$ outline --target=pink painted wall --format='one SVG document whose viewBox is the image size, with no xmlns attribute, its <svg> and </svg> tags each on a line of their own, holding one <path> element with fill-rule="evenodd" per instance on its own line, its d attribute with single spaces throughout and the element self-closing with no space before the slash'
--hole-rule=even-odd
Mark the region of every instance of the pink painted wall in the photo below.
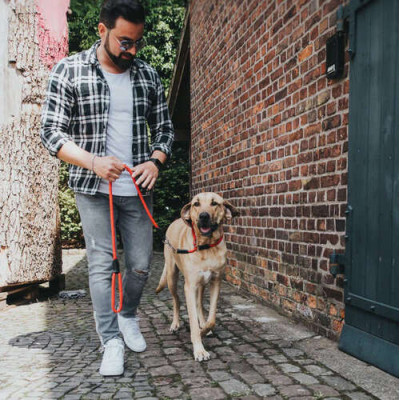
<svg viewBox="0 0 400 400">
<path fill-rule="evenodd" d="M 71 0 L 35 0 L 35 3 L 37 11 L 37 38 L 39 42 L 40 56 L 42 63 L 50 69 L 61 59 L 65 57 L 68 53 L 68 34 L 67 13 L 70 1 Z"/>
</svg>

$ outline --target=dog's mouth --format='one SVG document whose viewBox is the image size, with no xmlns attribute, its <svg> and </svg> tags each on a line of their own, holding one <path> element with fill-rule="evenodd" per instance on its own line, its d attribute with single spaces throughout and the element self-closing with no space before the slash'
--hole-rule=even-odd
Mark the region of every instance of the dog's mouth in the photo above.
<svg viewBox="0 0 400 400">
<path fill-rule="evenodd" d="M 204 236 L 211 236 L 214 231 L 218 228 L 218 224 L 200 224 L 200 222 L 199 221 L 198 226 L 200 233 Z"/>
</svg>

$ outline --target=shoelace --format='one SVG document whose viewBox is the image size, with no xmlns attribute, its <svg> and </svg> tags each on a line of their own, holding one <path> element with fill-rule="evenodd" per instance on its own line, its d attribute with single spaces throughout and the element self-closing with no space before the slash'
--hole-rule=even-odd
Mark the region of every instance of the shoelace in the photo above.
<svg viewBox="0 0 400 400">
<path fill-rule="evenodd" d="M 102 347 L 102 352 L 106 352 L 105 351 L 106 348 L 111 349 L 119 349 L 123 350 L 124 348 L 124 346 L 122 342 L 118 340 L 117 340 L 112 339 L 103 346 Z"/>
</svg>

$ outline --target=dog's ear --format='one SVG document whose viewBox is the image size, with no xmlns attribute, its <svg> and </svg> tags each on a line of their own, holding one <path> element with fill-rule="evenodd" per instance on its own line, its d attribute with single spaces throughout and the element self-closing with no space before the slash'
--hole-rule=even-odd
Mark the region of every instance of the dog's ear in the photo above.
<svg viewBox="0 0 400 400">
<path fill-rule="evenodd" d="M 240 215 L 239 210 L 230 203 L 229 202 L 224 200 L 223 204 L 225 208 L 225 218 L 227 219 L 231 219 L 235 217 Z"/>
<path fill-rule="evenodd" d="M 181 217 L 186 224 L 191 227 L 192 225 L 192 223 L 190 215 L 191 203 L 188 203 L 182 208 L 181 213 Z"/>
</svg>

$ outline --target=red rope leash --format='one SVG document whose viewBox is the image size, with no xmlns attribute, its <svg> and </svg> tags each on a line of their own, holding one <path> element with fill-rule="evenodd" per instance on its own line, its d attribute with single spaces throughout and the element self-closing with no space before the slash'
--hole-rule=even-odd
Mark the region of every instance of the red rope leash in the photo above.
<svg viewBox="0 0 400 400">
<path fill-rule="evenodd" d="M 119 263 L 117 256 L 116 241 L 115 229 L 114 222 L 113 201 L 112 192 L 112 182 L 109 182 L 109 194 L 110 216 L 112 239 L 113 262 L 112 267 L 113 271 L 112 276 L 112 280 L 111 307 L 115 313 L 119 313 L 122 309 L 123 298 L 122 279 L 120 272 Z M 140 199 L 144 207 L 146 212 L 155 228 L 159 228 L 159 227 L 152 216 L 145 202 L 141 192 L 138 186 L 134 177 L 132 176 L 133 172 L 126 164 L 124 167 L 129 173 L 135 186 Z M 115 307 L 115 280 L 118 274 L 118 288 L 120 296 L 119 297 L 119 305 L 117 310 Z"/>
</svg>

